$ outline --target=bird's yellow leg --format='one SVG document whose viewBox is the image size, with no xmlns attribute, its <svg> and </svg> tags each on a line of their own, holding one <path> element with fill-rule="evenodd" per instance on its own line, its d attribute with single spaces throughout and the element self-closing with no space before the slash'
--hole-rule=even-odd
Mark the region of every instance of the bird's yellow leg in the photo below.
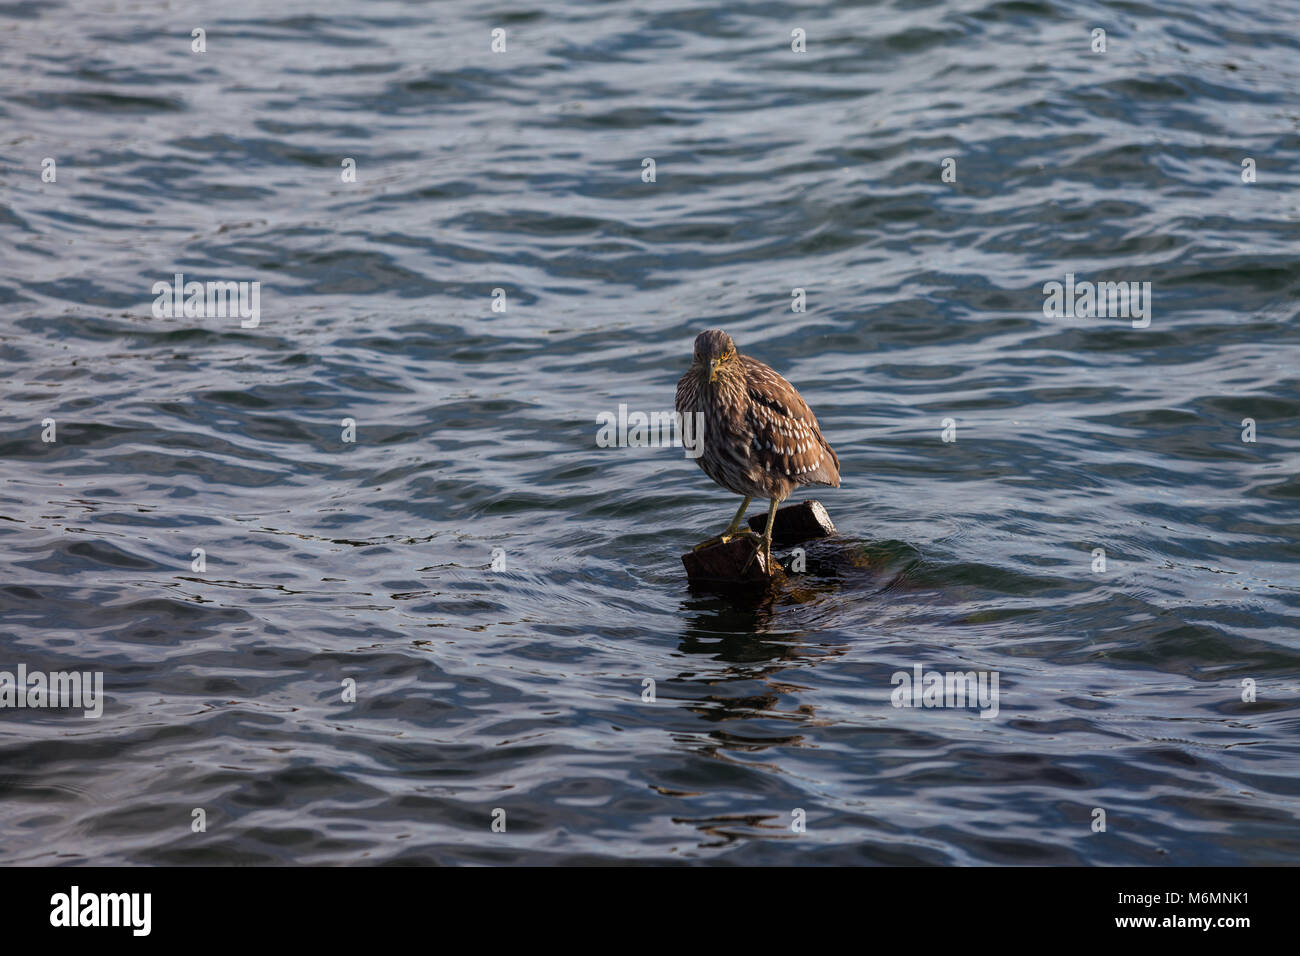
<svg viewBox="0 0 1300 956">
<path fill-rule="evenodd" d="M 742 569 L 742 573 L 746 570 L 760 549 L 765 553 L 765 563 L 770 572 L 772 564 L 771 553 L 771 546 L 775 516 L 780 500 L 776 498 L 771 498 L 768 518 L 764 534 L 760 545 L 750 557 Z"/>
<path fill-rule="evenodd" d="M 763 538 L 763 544 L 766 562 L 770 568 L 771 562 L 771 547 L 776 513 L 781 500 L 774 497 L 770 499 L 770 508 L 765 531 Z"/>
<path fill-rule="evenodd" d="M 733 538 L 741 536 L 757 536 L 749 529 L 738 530 L 746 510 L 752 500 L 752 496 L 746 496 L 742 502 L 733 520 L 722 534 L 707 540 L 694 547 L 693 550 L 700 550 L 721 543 L 726 543 Z"/>
</svg>

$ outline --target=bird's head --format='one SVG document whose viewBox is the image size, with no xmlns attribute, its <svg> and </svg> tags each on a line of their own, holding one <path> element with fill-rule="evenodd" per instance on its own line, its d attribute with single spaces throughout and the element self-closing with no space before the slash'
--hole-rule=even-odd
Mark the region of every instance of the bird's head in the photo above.
<svg viewBox="0 0 1300 956">
<path fill-rule="evenodd" d="M 694 346 L 694 364 L 708 374 L 708 380 L 711 384 L 716 381 L 720 373 L 725 374 L 737 365 L 738 353 L 732 338 L 724 332 L 715 328 L 701 332 L 697 337 Z"/>
</svg>

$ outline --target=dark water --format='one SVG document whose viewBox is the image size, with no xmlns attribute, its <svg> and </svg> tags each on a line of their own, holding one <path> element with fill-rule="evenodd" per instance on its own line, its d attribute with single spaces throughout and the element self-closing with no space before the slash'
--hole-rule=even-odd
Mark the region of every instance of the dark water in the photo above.
<svg viewBox="0 0 1300 956">
<path fill-rule="evenodd" d="M 98 721 L 69 710 L 0 710 L 0 860 L 8 863 L 699 862 L 937 864 L 1256 864 L 1294 862 L 1300 849 L 1300 250 L 1300 3 L 1251 3 L 607 4 L 7 4 L 0 8 L 0 531 L 3 670 L 102 670 L 107 701 Z M 842 532 L 789 588 L 758 602 L 689 591 L 678 554 L 724 526 L 736 505 L 675 448 L 597 448 L 601 412 L 669 410 L 696 331 L 718 325 L 801 387 L 841 457 L 844 487 L 817 491 Z M 914 668 L 996 672 L 1000 713 L 891 707 L 892 674 Z M 228 317 L 154 318 L 152 288 L 181 271 L 188 280 L 261 282 L 258 327 Z M 1065 278 L 1152 283 L 1151 320 L 1045 317 L 1043 285 Z M 190 52 L 195 26 L 206 28 L 207 53 Z"/>
</svg>

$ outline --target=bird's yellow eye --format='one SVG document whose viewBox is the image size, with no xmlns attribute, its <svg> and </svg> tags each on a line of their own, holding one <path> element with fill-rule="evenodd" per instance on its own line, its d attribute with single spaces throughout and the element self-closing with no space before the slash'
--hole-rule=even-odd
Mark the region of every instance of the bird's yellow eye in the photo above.
<svg viewBox="0 0 1300 956">
<path fill-rule="evenodd" d="M 722 360 L 724 361 L 728 361 L 734 358 L 735 354 L 735 350 L 731 349 L 723 355 Z"/>
</svg>

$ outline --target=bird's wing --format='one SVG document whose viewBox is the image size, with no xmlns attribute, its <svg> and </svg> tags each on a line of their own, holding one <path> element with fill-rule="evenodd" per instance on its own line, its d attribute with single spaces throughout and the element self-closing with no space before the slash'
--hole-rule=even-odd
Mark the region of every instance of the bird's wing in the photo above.
<svg viewBox="0 0 1300 956">
<path fill-rule="evenodd" d="M 839 464 L 837 456 L 822 436 L 815 415 L 793 386 L 768 365 L 743 355 L 741 359 L 746 371 L 750 424 L 753 436 L 753 448 L 763 466 L 799 484 L 824 484 L 839 487 Z"/>
</svg>

